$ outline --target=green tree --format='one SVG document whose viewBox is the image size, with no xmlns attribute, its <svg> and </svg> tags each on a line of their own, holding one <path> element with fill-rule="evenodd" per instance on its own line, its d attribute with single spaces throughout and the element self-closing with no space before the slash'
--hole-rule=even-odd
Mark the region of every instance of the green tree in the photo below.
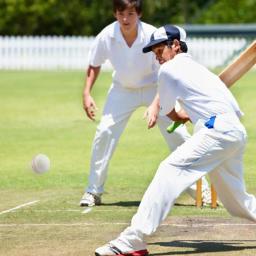
<svg viewBox="0 0 256 256">
<path fill-rule="evenodd" d="M 71 0 L 73 1 L 63 0 L 35 0 L 37 1 L 29 0 L 0 0 L 0 34 L 5 35 L 93 35 L 99 32 L 105 24 L 109 23 L 114 20 L 112 13 L 112 1 L 101 1 L 95 0 L 91 1 Z"/>
<path fill-rule="evenodd" d="M 114 20 L 111 0 L 16 0 L 0 0 L 0 34 L 5 35 L 95 35 Z M 151 0 L 144 0 L 143 16 L 142 20 L 152 24 L 158 26 L 168 23 L 179 24 L 196 24 L 200 23 L 204 24 L 239 23 L 254 23 L 256 20 L 256 0 L 178 0 L 159 0 L 155 1 Z"/>
<path fill-rule="evenodd" d="M 206 10 L 202 14 L 196 21 L 196 22 L 206 24 L 214 24 L 219 23 L 217 24 L 228 23 L 255 23 L 256 21 L 256 0 L 218 0 L 207 10 Z"/>
</svg>

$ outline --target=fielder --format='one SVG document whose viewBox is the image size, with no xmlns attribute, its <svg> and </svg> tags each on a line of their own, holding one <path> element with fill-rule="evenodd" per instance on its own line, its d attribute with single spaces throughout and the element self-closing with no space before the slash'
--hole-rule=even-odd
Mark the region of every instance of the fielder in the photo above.
<svg viewBox="0 0 256 256">
<path fill-rule="evenodd" d="M 185 32 L 181 27 L 166 25 L 154 31 L 149 42 L 143 49 L 144 53 L 153 51 L 159 62 L 163 63 L 159 71 L 158 77 L 160 102 L 160 114 L 168 116 L 177 121 L 183 121 L 190 119 L 195 126 L 196 132 L 160 164 L 155 176 L 144 195 L 136 214 L 132 218 L 131 225 L 122 232 L 119 237 L 106 245 L 97 249 L 95 255 L 100 256 L 120 255 L 139 256 L 149 255 L 146 247 L 145 236 L 153 233 L 168 214 L 178 196 L 192 184 L 204 175 L 209 174 L 211 180 L 214 185 L 220 200 L 231 215 L 256 221 L 256 198 L 246 192 L 243 177 L 243 154 L 246 141 L 246 131 L 239 119 L 242 114 L 237 102 L 225 85 L 217 76 L 193 60 L 190 55 L 186 53 Z M 181 114 L 175 111 L 175 103 L 177 99 L 185 111 Z"/>
<path fill-rule="evenodd" d="M 178 128 L 173 134 L 167 134 L 166 129 L 170 122 L 169 118 L 165 116 L 158 118 L 158 106 L 153 102 L 157 100 L 156 94 L 157 74 L 159 65 L 152 53 L 146 55 L 142 53 L 142 49 L 149 41 L 151 34 L 157 29 L 150 25 L 140 21 L 142 10 L 142 0 L 113 0 L 113 10 L 116 21 L 108 26 L 99 33 L 90 51 L 89 63 L 89 67 L 87 71 L 87 77 L 83 95 L 83 104 L 87 115 L 91 120 L 95 120 L 95 115 L 96 105 L 90 93 L 93 86 L 100 72 L 100 67 L 106 60 L 110 61 L 114 69 L 113 76 L 113 81 L 107 97 L 102 117 L 97 129 L 92 148 L 90 171 L 88 186 L 80 202 L 80 206 L 92 206 L 101 204 L 101 196 L 104 191 L 104 185 L 106 180 L 108 165 L 120 137 L 125 128 L 130 117 L 135 110 L 142 106 L 148 106 L 146 113 L 148 124 L 148 128 L 152 128 L 157 123 L 170 149 L 174 150 L 186 140 L 191 137 L 185 127 Z M 210 203 L 210 190 L 205 178 L 202 193 L 204 203 Z M 187 192 L 195 199 L 196 185 L 190 187 Z"/>
</svg>

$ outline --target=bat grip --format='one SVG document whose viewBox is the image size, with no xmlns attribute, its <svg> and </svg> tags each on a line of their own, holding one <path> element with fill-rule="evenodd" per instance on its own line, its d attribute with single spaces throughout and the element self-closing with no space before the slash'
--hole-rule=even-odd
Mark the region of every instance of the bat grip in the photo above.
<svg viewBox="0 0 256 256">
<path fill-rule="evenodd" d="M 166 129 L 168 133 L 173 133 L 176 129 L 177 128 L 181 125 L 183 124 L 183 123 L 179 121 L 174 121 L 176 122 L 172 122 L 167 128 L 168 129 Z"/>
</svg>

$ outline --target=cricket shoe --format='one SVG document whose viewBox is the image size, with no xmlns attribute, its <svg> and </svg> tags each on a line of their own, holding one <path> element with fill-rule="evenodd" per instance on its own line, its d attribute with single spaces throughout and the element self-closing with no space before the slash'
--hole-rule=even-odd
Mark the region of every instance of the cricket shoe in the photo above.
<svg viewBox="0 0 256 256">
<path fill-rule="evenodd" d="M 96 195 L 88 192 L 85 192 L 80 202 L 80 206 L 82 207 L 86 206 L 91 207 L 96 205 L 100 205 L 101 203 L 101 197 L 100 195 Z"/>
<path fill-rule="evenodd" d="M 146 256 L 148 255 L 148 251 L 146 249 L 142 250 L 134 251 L 123 252 L 118 248 L 115 246 L 109 243 L 105 245 L 96 249 L 95 251 L 95 255 L 98 256 Z"/>
</svg>

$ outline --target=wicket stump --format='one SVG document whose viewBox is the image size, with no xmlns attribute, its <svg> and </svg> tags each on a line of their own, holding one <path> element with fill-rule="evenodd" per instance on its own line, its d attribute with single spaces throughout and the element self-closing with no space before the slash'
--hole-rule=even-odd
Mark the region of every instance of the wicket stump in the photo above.
<svg viewBox="0 0 256 256">
<path fill-rule="evenodd" d="M 196 207 L 201 208 L 203 206 L 202 195 L 202 179 L 199 179 L 196 183 Z M 211 183 L 211 208 L 216 209 L 217 207 L 217 194 L 215 189 L 213 185 Z"/>
</svg>

